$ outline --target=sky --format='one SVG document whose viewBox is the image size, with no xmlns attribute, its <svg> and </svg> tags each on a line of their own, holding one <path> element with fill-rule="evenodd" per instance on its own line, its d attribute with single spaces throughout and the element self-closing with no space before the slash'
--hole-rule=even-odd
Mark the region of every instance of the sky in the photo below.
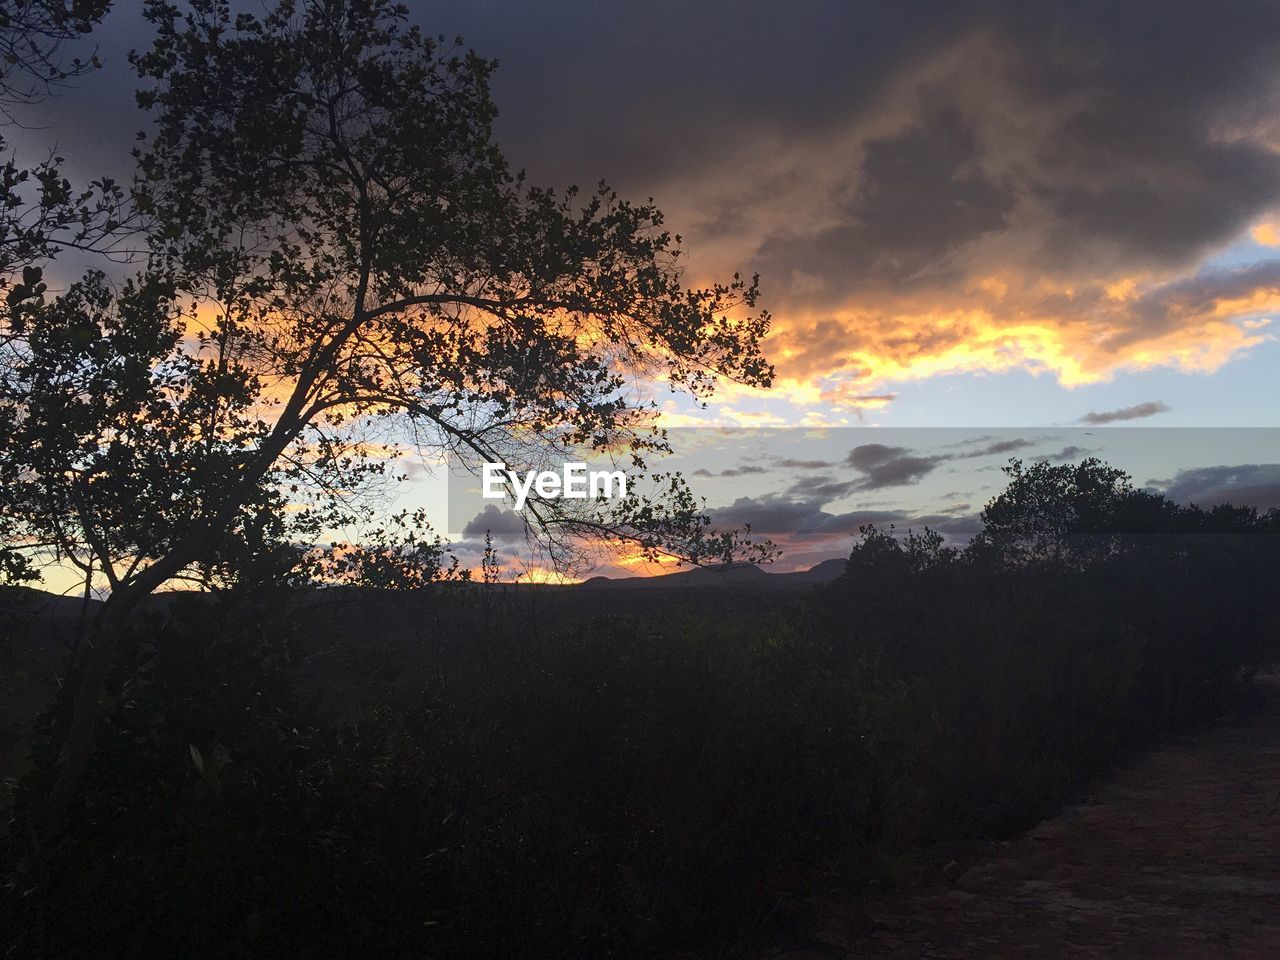
<svg viewBox="0 0 1280 960">
<path fill-rule="evenodd" d="M 1280 427 L 1280 347 L 1273 322 L 1280 300 L 1280 3 L 1062 2 L 666 2 L 450 0 L 409 3 L 415 20 L 497 59 L 498 137 L 510 160 L 536 183 L 559 186 L 607 180 L 625 196 L 655 199 L 687 246 L 690 283 L 757 271 L 775 325 L 765 348 L 778 376 L 769 392 L 726 389 L 707 411 L 657 391 L 670 426 L 863 429 L 951 428 L 933 437 L 942 445 L 995 430 L 1055 439 L 1024 451 L 1035 456 L 1106 446 L 1141 483 L 1163 480 L 1171 494 L 1201 496 L 1244 482 L 1259 503 L 1280 502 L 1280 433 L 1235 432 L 1231 444 L 1206 439 L 1225 429 Z M 42 110 L 42 126 L 16 138 L 20 151 L 60 148 L 74 174 L 127 173 L 134 132 L 142 126 L 124 53 L 147 43 L 147 25 L 121 3 L 97 36 L 104 69 Z M 708 475 L 698 490 L 727 517 L 741 498 L 790 502 L 836 515 L 880 509 L 904 517 L 939 516 L 947 498 L 921 475 L 875 490 L 848 488 L 838 501 L 809 498 L 775 476 L 757 490 Z M 1200 429 L 1141 456 L 1128 443 L 1081 443 L 1082 435 L 1132 426 Z M 841 455 L 826 451 L 837 479 L 858 480 L 851 451 L 870 442 L 860 431 Z M 963 491 L 970 515 L 1000 477 Z M 1178 486 L 1177 476 L 1204 470 L 1202 487 Z M 945 468 L 999 466 L 978 456 Z M 439 500 L 423 478 L 411 497 Z M 815 541 L 805 541 L 797 555 L 815 556 Z M 920 444 L 880 443 L 919 454 Z"/>
</svg>

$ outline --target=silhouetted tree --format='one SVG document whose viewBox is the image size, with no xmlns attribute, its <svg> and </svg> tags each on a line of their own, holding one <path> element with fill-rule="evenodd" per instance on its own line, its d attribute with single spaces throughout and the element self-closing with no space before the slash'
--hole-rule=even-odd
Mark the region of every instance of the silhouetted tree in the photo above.
<svg viewBox="0 0 1280 960">
<path fill-rule="evenodd" d="M 0 166 L 0 293 L 5 299 L 8 316 L 0 326 L 0 391 L 11 395 L 7 374 L 22 347 L 19 339 L 29 310 L 38 309 L 45 295 L 44 264 L 65 247 L 104 251 L 115 247 L 127 217 L 124 190 L 106 177 L 78 190 L 59 171 L 62 158 L 53 155 L 31 168 L 8 155 Z M 108 12 L 111 0 L 3 0 L 0 4 L 0 124 L 12 123 L 14 108 L 35 105 L 53 89 L 99 66 L 96 57 L 64 59 L 63 45 L 90 32 Z M 0 584 L 28 581 L 38 577 L 27 553 L 15 546 L 21 535 L 13 519 L 12 478 L 0 470 Z M 9 401 L 0 402 L 0 447 L 7 445 L 17 407 Z M 0 154 L 6 153 L 8 144 L 0 135 Z"/>
<path fill-rule="evenodd" d="M 1116 546 L 1116 534 L 1150 532 L 1167 527 L 1177 507 L 1163 497 L 1135 489 L 1126 473 L 1092 457 L 1076 463 L 1055 465 L 1043 460 L 1027 465 L 1015 458 L 1003 469 L 1010 480 L 1006 489 L 986 505 L 981 516 L 984 527 L 969 546 L 968 556 L 1011 566 L 1040 562 L 1079 567 L 1109 554 Z"/>
<path fill-rule="evenodd" d="M 11 417 L 6 472 L 20 487 L 12 496 L 32 536 L 101 570 L 113 589 L 91 632 L 50 811 L 55 823 L 65 811 L 90 753 L 96 705 L 118 635 L 142 596 L 266 532 L 277 543 L 350 517 L 350 493 L 387 466 L 364 442 L 376 423 L 384 436 L 456 451 L 471 460 L 535 460 L 549 449 L 612 450 L 640 458 L 665 443 L 638 395 L 654 376 L 703 398 L 721 377 L 764 386 L 773 373 L 759 351 L 769 316 L 757 310 L 757 284 L 741 278 L 697 290 L 685 287 L 678 244 L 652 203 L 631 205 L 602 185 L 588 197 L 536 188 L 511 171 L 492 138 L 491 62 L 423 34 L 388 0 L 286 1 L 264 16 L 234 15 L 214 0 L 193 0 L 185 17 L 166 2 L 146 5 L 159 36 L 151 51 L 134 57 L 139 74 L 153 85 L 139 99 L 155 115 L 154 133 L 139 154 L 138 204 L 152 225 L 149 273 L 116 295 L 95 277 L 24 317 L 16 388 L 6 399 Z M 665 478 L 658 497 L 568 514 L 544 503 L 533 515 L 560 560 L 576 535 L 629 539 L 646 552 L 672 551 L 693 559 L 731 554 L 743 544 L 734 534 L 716 534 L 679 478 Z"/>
<path fill-rule="evenodd" d="M 0 4 L 0 111 L 6 111 L 16 105 L 37 102 L 53 88 L 93 69 L 98 65 L 96 55 L 71 58 L 69 62 L 61 55 L 63 44 L 90 33 L 111 8 L 111 0 L 3 0 Z"/>
<path fill-rule="evenodd" d="M 110 179 L 97 180 L 86 188 L 76 189 L 59 172 L 60 157 L 52 156 L 33 167 L 23 166 L 10 156 L 0 169 L 0 289 L 17 316 L 44 292 L 40 264 L 65 247 L 100 249 L 117 236 L 123 218 L 124 192 Z M 13 122 L 13 109 L 37 104 L 54 89 L 98 67 L 97 56 L 64 58 L 64 45 L 91 32 L 110 10 L 110 0 L 0 0 L 0 122 Z M 5 152 L 8 144 L 0 137 L 0 154 Z"/>
</svg>

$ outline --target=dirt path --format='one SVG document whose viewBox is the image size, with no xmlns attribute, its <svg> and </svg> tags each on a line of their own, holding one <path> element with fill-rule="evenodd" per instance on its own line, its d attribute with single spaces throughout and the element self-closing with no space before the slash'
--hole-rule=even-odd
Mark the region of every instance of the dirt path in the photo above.
<svg viewBox="0 0 1280 960">
<path fill-rule="evenodd" d="M 1280 958 L 1280 682 L 1266 681 L 1261 702 L 1131 761 L 1081 805 L 1069 809 L 1004 847 L 995 859 L 971 867 L 948 886 L 906 898 L 865 905 L 876 931 L 850 944 L 788 954 L 792 958 L 1057 958 Z"/>
</svg>

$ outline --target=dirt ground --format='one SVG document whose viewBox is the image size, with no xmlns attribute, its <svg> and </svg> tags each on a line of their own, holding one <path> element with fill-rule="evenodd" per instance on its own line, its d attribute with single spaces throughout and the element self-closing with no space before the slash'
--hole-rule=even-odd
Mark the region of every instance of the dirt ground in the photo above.
<svg viewBox="0 0 1280 960">
<path fill-rule="evenodd" d="M 934 960 L 1017 958 L 1255 958 L 1280 959 L 1280 679 L 1261 680 L 1257 703 L 1133 759 L 1085 800 L 995 851 L 995 857 L 962 870 L 949 884 L 912 895 L 840 908 L 816 918 L 810 947 L 785 954 L 786 958 L 928 958 Z"/>
</svg>

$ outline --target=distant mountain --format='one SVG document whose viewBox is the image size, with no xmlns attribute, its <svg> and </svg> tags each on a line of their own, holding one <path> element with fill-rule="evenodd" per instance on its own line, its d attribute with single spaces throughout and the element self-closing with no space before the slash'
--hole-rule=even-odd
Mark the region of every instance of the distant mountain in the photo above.
<svg viewBox="0 0 1280 960">
<path fill-rule="evenodd" d="M 846 558 L 831 558 L 820 562 L 807 570 L 781 575 L 816 583 L 824 583 L 832 581 L 844 575 L 848 562 Z"/>
<path fill-rule="evenodd" d="M 598 590 L 729 587 L 748 587 L 762 589 L 795 589 L 835 580 L 845 572 L 846 560 L 839 558 L 833 558 L 821 562 L 807 570 L 788 573 L 774 574 L 757 565 L 740 563 L 694 568 L 660 576 L 612 578 L 599 576 L 588 579 L 573 589 L 580 590 Z"/>
</svg>

